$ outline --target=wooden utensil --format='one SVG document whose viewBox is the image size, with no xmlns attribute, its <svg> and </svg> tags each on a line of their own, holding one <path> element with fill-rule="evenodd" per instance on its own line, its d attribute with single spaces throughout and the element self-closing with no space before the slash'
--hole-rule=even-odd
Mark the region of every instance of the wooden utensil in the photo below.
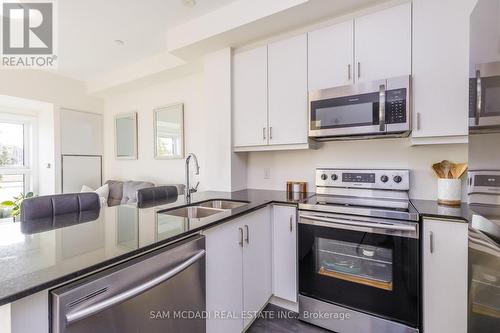
<svg viewBox="0 0 500 333">
<path fill-rule="evenodd" d="M 450 172 L 452 164 L 451 162 L 447 160 L 443 160 L 441 163 L 442 170 L 443 170 L 444 178 L 448 179 L 452 177 L 450 177 Z"/>
<path fill-rule="evenodd" d="M 466 163 L 461 163 L 457 164 L 453 164 L 451 171 L 452 175 L 452 176 L 454 179 L 458 179 L 462 177 L 465 172 L 466 172 L 468 167 Z"/>
<path fill-rule="evenodd" d="M 441 163 L 436 163 L 432 165 L 432 169 L 433 169 L 438 178 L 445 178 L 443 172 L 441 165 Z"/>
</svg>

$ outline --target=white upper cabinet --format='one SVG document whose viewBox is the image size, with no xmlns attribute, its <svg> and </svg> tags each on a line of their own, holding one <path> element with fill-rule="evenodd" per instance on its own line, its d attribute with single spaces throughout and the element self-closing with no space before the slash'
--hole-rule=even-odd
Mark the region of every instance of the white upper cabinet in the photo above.
<svg viewBox="0 0 500 333">
<path fill-rule="evenodd" d="M 339 86 L 348 85 L 353 83 L 353 62 L 354 58 L 353 49 L 353 24 L 353 20 L 349 20 L 335 25 L 313 31 L 308 34 L 308 90 L 312 91 Z"/>
<path fill-rule="evenodd" d="M 472 7 L 469 1 L 452 1 L 414 0 L 413 5 L 414 34 L 413 43 L 413 125 L 412 138 L 420 138 L 462 136 L 466 139 L 468 132 L 468 102 L 469 89 L 468 85 L 469 65 L 469 27 L 468 22 Z"/>
<path fill-rule="evenodd" d="M 356 80 L 360 82 L 411 74 L 411 3 L 407 3 L 356 18 L 355 23 L 355 68 Z"/>
<path fill-rule="evenodd" d="M 307 86 L 307 37 L 305 33 L 300 35 L 274 43 L 268 45 L 268 93 L 269 115 L 269 143 L 274 145 L 295 144 L 303 144 L 308 142 L 308 109 Z"/>
<path fill-rule="evenodd" d="M 259 146 L 268 144 L 267 113 L 267 46 L 261 47 L 235 54 L 233 58 L 233 145 L 236 147 L 249 146 Z"/>
</svg>

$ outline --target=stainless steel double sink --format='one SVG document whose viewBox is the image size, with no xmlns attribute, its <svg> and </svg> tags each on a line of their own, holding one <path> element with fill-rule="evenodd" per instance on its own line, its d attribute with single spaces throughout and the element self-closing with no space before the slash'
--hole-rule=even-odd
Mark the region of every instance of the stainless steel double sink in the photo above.
<svg viewBox="0 0 500 333">
<path fill-rule="evenodd" d="M 175 216 L 189 218 L 198 218 L 198 219 L 207 217 L 233 209 L 237 208 L 242 207 L 250 203 L 242 201 L 222 200 L 211 200 L 203 202 L 193 205 L 179 208 L 162 212 L 162 214 Z"/>
</svg>

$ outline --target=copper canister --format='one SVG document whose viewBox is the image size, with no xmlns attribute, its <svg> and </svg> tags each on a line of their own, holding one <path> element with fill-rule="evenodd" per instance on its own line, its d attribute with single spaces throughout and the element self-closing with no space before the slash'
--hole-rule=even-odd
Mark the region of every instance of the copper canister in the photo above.
<svg viewBox="0 0 500 333">
<path fill-rule="evenodd" d="M 298 201 L 305 199 L 307 191 L 307 182 L 295 181 L 287 181 L 286 186 L 287 196 L 289 200 Z"/>
</svg>

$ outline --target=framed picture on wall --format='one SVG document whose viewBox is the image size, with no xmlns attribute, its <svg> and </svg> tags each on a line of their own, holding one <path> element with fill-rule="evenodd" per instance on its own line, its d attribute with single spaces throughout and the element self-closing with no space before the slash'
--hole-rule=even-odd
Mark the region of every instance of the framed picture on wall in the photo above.
<svg viewBox="0 0 500 333">
<path fill-rule="evenodd" d="M 114 120 L 115 124 L 115 155 L 116 159 L 138 159 L 138 135 L 137 112 L 131 112 L 129 113 L 124 113 L 116 115 Z"/>
<path fill-rule="evenodd" d="M 183 103 L 179 103 L 155 109 L 154 112 L 154 143 L 155 159 L 180 159 L 184 158 L 184 126 Z"/>
</svg>

